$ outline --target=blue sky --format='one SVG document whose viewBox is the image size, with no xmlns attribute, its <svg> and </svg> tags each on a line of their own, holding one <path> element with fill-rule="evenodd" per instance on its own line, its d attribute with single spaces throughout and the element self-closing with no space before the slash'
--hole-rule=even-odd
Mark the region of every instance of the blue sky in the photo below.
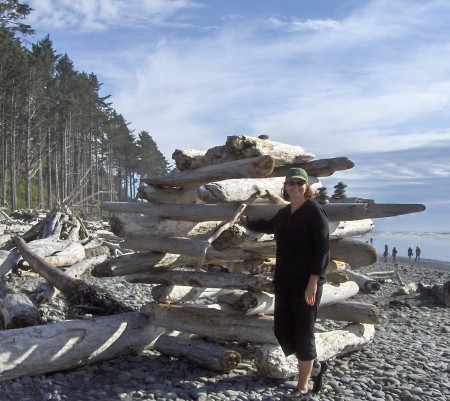
<svg viewBox="0 0 450 401">
<path fill-rule="evenodd" d="M 102 84 L 102 95 L 110 95 L 115 110 L 123 115 L 135 132 L 148 131 L 169 162 L 175 149 L 205 149 L 224 144 L 228 135 L 244 134 L 252 136 L 267 134 L 272 140 L 301 146 L 315 155 L 317 159 L 346 156 L 355 162 L 355 168 L 321 180 L 331 193 L 338 180 L 346 182 L 348 195 L 373 199 L 378 203 L 423 203 L 427 208 L 426 212 L 374 220 L 378 230 L 450 231 L 450 24 L 450 2 L 446 0 L 208 0 L 28 0 L 33 10 L 28 21 L 36 31 L 32 40 L 36 41 L 49 34 L 58 53 L 67 53 L 78 71 L 94 72 Z"/>
</svg>

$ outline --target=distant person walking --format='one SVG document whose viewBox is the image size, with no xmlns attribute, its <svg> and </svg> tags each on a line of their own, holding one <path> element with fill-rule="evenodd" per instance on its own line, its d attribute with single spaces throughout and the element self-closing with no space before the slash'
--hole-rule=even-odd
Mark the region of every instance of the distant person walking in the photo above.
<svg viewBox="0 0 450 401">
<path fill-rule="evenodd" d="M 413 255 L 413 251 L 411 247 L 409 247 L 408 250 L 408 254 L 409 262 L 411 262 L 411 259 Z"/>
<path fill-rule="evenodd" d="M 415 256 L 415 261 L 420 261 L 421 249 L 417 246 L 416 245 Z"/>
<path fill-rule="evenodd" d="M 392 251 L 392 255 L 393 263 L 397 264 L 397 252 L 396 247 L 393 247 Z"/>
<path fill-rule="evenodd" d="M 387 262 L 388 260 L 388 247 L 389 246 L 385 245 L 385 249 L 383 254 L 384 258 L 384 262 Z"/>
<path fill-rule="evenodd" d="M 373 244 L 373 238 L 370 238 L 370 243 Z"/>
</svg>

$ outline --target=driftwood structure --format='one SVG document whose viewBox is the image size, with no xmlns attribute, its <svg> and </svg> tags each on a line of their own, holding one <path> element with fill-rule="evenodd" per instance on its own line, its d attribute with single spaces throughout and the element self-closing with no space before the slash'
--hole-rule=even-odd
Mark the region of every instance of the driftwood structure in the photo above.
<svg viewBox="0 0 450 401">
<path fill-rule="evenodd" d="M 111 227 L 113 234 L 122 239 L 121 247 L 110 243 L 91 241 L 82 223 L 61 211 L 55 211 L 20 236 L 0 238 L 0 272 L 2 276 L 20 265 L 34 269 L 49 282 L 41 287 L 37 300 L 47 303 L 59 291 L 76 307 L 98 314 L 115 314 L 86 320 L 76 320 L 41 326 L 29 301 L 9 296 L 0 301 L 0 308 L 6 328 L 31 326 L 1 331 L 0 380 L 67 369 L 150 347 L 167 354 L 220 371 L 234 369 L 240 361 L 239 352 L 218 342 L 249 342 L 255 344 L 255 365 L 260 375 L 276 378 L 292 377 L 297 371 L 296 361 L 283 356 L 273 334 L 273 278 L 275 243 L 272 236 L 254 232 L 236 222 L 240 213 L 270 219 L 284 204 L 279 195 L 286 171 L 291 167 L 302 167 L 309 173 L 310 181 L 329 217 L 331 257 L 318 319 L 342 322 L 341 329 L 316 333 L 320 359 L 330 359 L 365 346 L 374 339 L 374 325 L 381 323 L 376 306 L 351 300 L 361 290 L 376 291 L 376 281 L 354 271 L 376 261 L 376 251 L 370 244 L 350 238 L 371 232 L 374 226 L 372 219 L 423 211 L 426 207 L 415 204 L 377 204 L 372 200 L 345 197 L 341 191 L 334 197 L 326 197 L 320 179 L 355 166 L 347 157 L 318 160 L 303 148 L 263 139 L 239 135 L 228 137 L 225 144 L 205 151 L 177 150 L 172 154 L 178 170 L 162 177 L 145 177 L 139 190 L 140 201 L 102 203 L 102 209 L 111 213 Z M 90 267 L 92 276 L 103 277 L 121 276 L 129 282 L 153 284 L 151 298 L 138 312 L 126 310 L 114 297 L 100 293 L 80 279 L 81 273 Z M 122 255 L 123 248 L 132 251 Z"/>
<path fill-rule="evenodd" d="M 273 236 L 254 232 L 234 222 L 243 209 L 248 216 L 270 218 L 286 203 L 279 197 L 286 171 L 291 167 L 303 167 L 309 174 L 309 182 L 317 193 L 324 193 L 320 179 L 355 165 L 346 157 L 318 160 L 303 148 L 263 139 L 239 135 L 228 137 L 225 144 L 205 151 L 189 150 L 176 150 L 173 155 L 178 171 L 159 177 L 145 177 L 138 191 L 141 201 L 117 203 L 112 202 L 102 203 L 102 209 L 112 212 L 111 225 L 114 234 L 123 238 L 125 247 L 140 252 L 108 260 L 94 267 L 92 274 L 99 277 L 124 276 L 128 282 L 154 284 L 152 292 L 153 300 L 140 309 L 155 325 L 202 338 L 254 342 L 263 350 L 266 343 L 272 351 L 259 353 L 258 371 L 264 376 L 289 377 L 296 373 L 296 361 L 279 363 L 272 348 L 278 348 L 273 332 L 273 277 L 275 246 Z M 373 339 L 373 325 L 381 323 L 376 306 L 349 300 L 361 290 L 373 291 L 379 288 L 376 281 L 355 272 L 359 267 L 373 264 L 378 256 L 370 244 L 350 238 L 371 232 L 374 226 L 372 219 L 423 211 L 426 207 L 415 204 L 378 204 L 371 200 L 356 198 L 346 199 L 342 192 L 321 202 L 329 217 L 331 262 L 319 315 L 319 319 L 331 319 L 351 324 L 335 332 L 318 333 L 319 352 L 325 360 L 362 347 Z M 170 347 L 161 347 L 161 352 L 184 357 L 212 367 L 202 348 L 194 357 L 182 353 L 183 342 L 172 338 Z M 184 304 L 202 298 L 216 298 L 216 303 Z M 208 269 L 212 266 L 220 266 L 214 271 Z"/>
</svg>

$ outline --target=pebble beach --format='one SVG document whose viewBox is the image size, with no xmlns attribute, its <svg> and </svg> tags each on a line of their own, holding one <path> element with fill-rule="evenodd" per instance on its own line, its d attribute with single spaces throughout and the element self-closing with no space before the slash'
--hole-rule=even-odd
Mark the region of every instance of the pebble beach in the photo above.
<svg viewBox="0 0 450 401">
<path fill-rule="evenodd" d="M 311 397 L 311 401 L 375 400 L 380 401 L 416 401 L 421 400 L 450 401 L 450 308 L 439 304 L 432 298 L 423 298 L 417 293 L 401 296 L 398 291 L 401 286 L 396 277 L 382 280 L 380 290 L 368 293 L 360 291 L 353 300 L 375 304 L 380 311 L 382 322 L 377 326 L 374 341 L 360 350 L 329 361 L 322 391 Z M 252 360 L 253 344 L 234 344 L 243 357 L 237 369 L 224 373 L 214 372 L 180 359 L 166 356 L 149 349 L 137 354 L 122 357 L 65 371 L 36 376 L 26 376 L 0 383 L 0 401 L 44 401 L 59 400 L 82 401 L 131 401 L 176 400 L 220 401 L 259 400 L 274 401 L 283 400 L 296 386 L 295 378 L 284 380 L 267 379 L 257 375 Z M 359 273 L 365 273 L 396 270 L 404 283 L 421 283 L 427 285 L 442 284 L 450 280 L 450 263 L 431 260 L 423 260 L 413 266 L 407 259 L 399 258 L 397 266 L 381 262 L 359 269 Z M 124 302 L 137 309 L 149 301 L 150 287 L 144 284 L 130 284 L 119 278 L 96 279 L 87 274 L 86 281 L 90 281 L 113 293 L 120 292 Z M 19 277 L 13 283 L 4 279 L 0 284 L 0 296 L 14 288 L 31 293 L 41 278 Z M 63 301 L 57 299 L 50 304 L 40 307 L 49 322 L 65 319 Z M 317 321 L 318 330 L 338 328 L 338 322 L 328 321 Z"/>
</svg>

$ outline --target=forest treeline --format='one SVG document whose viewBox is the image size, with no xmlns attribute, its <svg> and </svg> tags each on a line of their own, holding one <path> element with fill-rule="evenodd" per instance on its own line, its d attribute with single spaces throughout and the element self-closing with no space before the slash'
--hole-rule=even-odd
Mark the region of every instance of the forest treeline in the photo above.
<svg viewBox="0 0 450 401">
<path fill-rule="evenodd" d="M 16 0 L 0 0 L 0 167 L 0 205 L 13 211 L 19 208 L 53 209 L 59 205 L 94 205 L 104 200 L 124 201 L 135 196 L 136 186 L 141 176 L 157 176 L 167 173 L 169 164 L 148 132 L 144 131 L 135 134 L 124 117 L 115 111 L 107 96 L 100 96 L 101 84 L 95 74 L 77 71 L 67 54 L 56 54 L 49 35 L 36 43 L 30 43 L 27 39 L 33 28 L 20 22 L 33 10 L 28 6 Z"/>
</svg>

